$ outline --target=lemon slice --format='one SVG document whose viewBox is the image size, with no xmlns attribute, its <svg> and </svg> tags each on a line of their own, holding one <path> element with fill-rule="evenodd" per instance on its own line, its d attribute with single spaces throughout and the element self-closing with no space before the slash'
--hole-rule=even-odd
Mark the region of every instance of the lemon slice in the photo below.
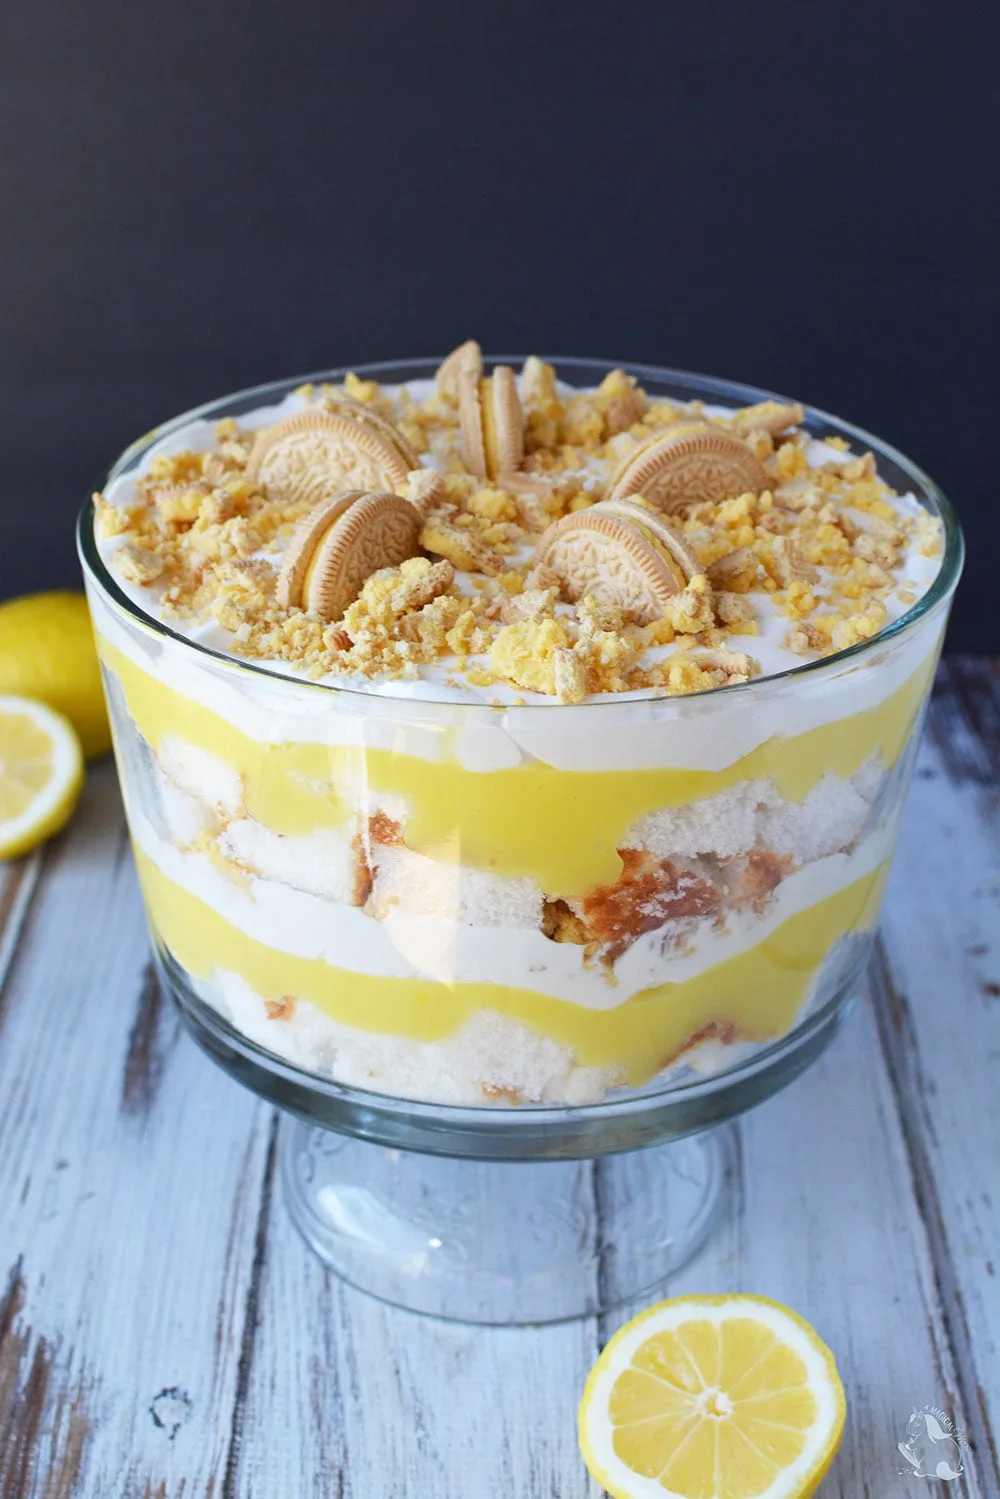
<svg viewBox="0 0 1000 1499">
<path fill-rule="evenodd" d="M 0 696 L 0 860 L 23 854 L 55 833 L 65 824 L 77 803 L 83 780 L 83 761 L 80 743 L 68 719 L 43 704 L 28 698 Z"/>
<path fill-rule="evenodd" d="M 809 1325 L 790 1310 L 765 1298 L 748 1295 L 685 1297 L 663 1302 L 629 1322 L 610 1340 L 589 1376 L 579 1408 L 579 1439 L 591 1475 L 617 1499 L 798 1499 L 813 1494 L 839 1445 L 845 1417 L 844 1393 L 832 1354 Z"/>
</svg>

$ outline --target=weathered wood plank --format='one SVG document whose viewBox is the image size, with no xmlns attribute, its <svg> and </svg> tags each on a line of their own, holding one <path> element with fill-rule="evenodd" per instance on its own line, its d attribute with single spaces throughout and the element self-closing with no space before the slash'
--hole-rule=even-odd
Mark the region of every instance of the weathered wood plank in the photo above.
<svg viewBox="0 0 1000 1499">
<path fill-rule="evenodd" d="M 228 1082 L 186 1042 L 179 1044 L 176 1018 L 161 1006 L 149 979 L 147 939 L 111 767 L 93 770 L 83 804 L 69 832 L 45 854 L 41 885 L 21 924 L 0 1018 L 0 1489 L 6 1499 L 66 1499 L 72 1496 L 207 1495 L 220 1492 L 229 1439 L 268 1143 L 269 1112 Z M 32 866 L 21 874 L 15 901 L 25 903 Z"/>
<path fill-rule="evenodd" d="M 6 977 L 10 969 L 25 927 L 28 913 L 37 890 L 47 850 L 39 850 L 21 860 L 13 862 L 0 862 L 0 1011 L 2 1008 Z"/>
<path fill-rule="evenodd" d="M 298 1499 L 458 1499 L 478 1499 L 499 1494 L 590 1499 L 599 1491 L 589 1482 L 576 1448 L 575 1413 L 582 1375 L 597 1354 L 596 1327 L 592 1320 L 541 1329 L 490 1329 L 442 1322 L 396 1310 L 359 1293 L 327 1272 L 299 1237 L 279 1199 L 271 1216 L 247 1396 L 228 1495 L 246 1499 L 292 1494 Z M 294 1432 L 294 1440 L 275 1439 L 282 1432 Z"/>
<path fill-rule="evenodd" d="M 1000 1083 L 1000 673 L 989 663 L 957 660 L 944 665 L 931 713 L 892 879 L 882 931 L 882 959 L 876 968 L 882 1036 L 906 1140 L 915 1193 L 934 1249 L 944 1307 L 967 1405 L 967 1435 L 976 1448 L 975 1460 L 985 1491 L 1000 1494 Z"/>
<path fill-rule="evenodd" d="M 599 1344 L 591 1324 L 518 1333 L 448 1327 L 382 1308 L 328 1278 L 295 1240 L 285 1215 L 278 1211 L 272 1229 L 234 1494 L 282 1492 L 298 1480 L 302 1492 L 435 1496 L 554 1492 L 575 1499 L 592 1492 L 574 1445 L 574 1406 Z M 851 1411 L 846 1438 L 823 1494 L 888 1499 L 908 1493 L 897 1449 L 912 1405 L 936 1404 L 952 1411 L 961 1430 L 970 1428 L 937 1289 L 937 1271 L 912 1192 L 907 1154 L 868 999 L 841 1039 L 805 1080 L 740 1123 L 730 1207 L 711 1245 L 663 1293 L 748 1289 L 786 1300 L 814 1322 L 834 1347 L 844 1374 Z M 300 1448 L 294 1454 L 269 1440 L 266 1417 L 277 1408 L 294 1423 Z M 659 1211 L 656 1179 L 645 1180 L 646 1159 L 637 1157 L 623 1190 L 648 1193 L 651 1213 Z M 985 1496 L 993 1491 L 972 1472 L 954 1492 Z M 601 1326 L 604 1337 L 635 1310 L 633 1306 Z M 614 1199 L 613 1171 L 603 1190 Z"/>
<path fill-rule="evenodd" d="M 296 1236 L 276 1187 L 273 1117 L 197 1056 L 149 978 L 144 927 L 110 771 L 99 767 L 72 830 L 29 864 L 0 870 L 0 1493 L 13 1499 L 208 1499 L 284 1499 L 284 1495 L 385 1499 L 506 1493 L 596 1499 L 575 1447 L 575 1401 L 601 1341 L 622 1318 L 528 1331 L 499 1331 L 436 1323 L 383 1307 L 331 1278 Z M 988 1450 L 999 1398 L 996 1193 L 989 1188 L 989 1162 L 1000 1160 L 995 1074 L 1000 1018 L 997 694 L 982 671 L 955 666 L 933 716 L 888 902 L 875 998 L 809 1076 L 741 1123 L 731 1206 L 713 1242 L 667 1291 L 753 1289 L 785 1299 L 815 1321 L 840 1358 L 851 1407 L 845 1444 L 822 1491 L 824 1499 L 909 1499 L 914 1491 L 980 1499 L 1000 1491 Z M 897 1447 L 911 1405 L 943 1405 L 976 1445 L 964 1479 L 940 1486 L 900 1477 Z M 629 1188 L 657 1195 L 638 1161 Z"/>
<path fill-rule="evenodd" d="M 283 1491 L 295 1483 L 306 1493 L 464 1495 L 555 1492 L 568 1499 L 592 1493 L 575 1448 L 572 1415 L 597 1344 L 591 1324 L 521 1333 L 446 1327 L 381 1308 L 331 1280 L 298 1246 L 281 1211 L 273 1215 L 243 1433 L 232 1492 L 242 1495 Z M 808 1078 L 740 1124 L 732 1204 L 710 1247 L 667 1290 L 752 1289 L 791 1302 L 822 1329 L 839 1356 L 851 1404 L 847 1435 L 823 1494 L 903 1499 L 909 1487 L 897 1449 L 912 1405 L 941 1404 L 967 1433 L 974 1425 L 959 1367 L 966 1351 L 953 1352 L 940 1287 L 939 1245 L 928 1238 L 912 1188 L 908 1142 L 896 1114 L 893 1081 L 882 1058 L 870 999 L 844 1036 Z M 277 1401 L 301 1442 L 295 1455 L 268 1440 L 266 1417 Z M 989 1477 L 979 1475 L 978 1453 L 967 1475 L 949 1491 L 979 1496 L 993 1492 Z M 641 1157 L 632 1168 L 631 1191 L 645 1168 Z M 635 1307 L 601 1327 L 606 1335 Z M 646 1185 L 655 1211 L 656 1182 Z"/>
<path fill-rule="evenodd" d="M 870 997 L 866 997 L 841 1037 L 805 1077 L 738 1123 L 733 1189 L 725 1220 L 703 1253 L 674 1279 L 668 1294 L 750 1291 L 785 1301 L 813 1323 L 835 1352 L 847 1392 L 848 1418 L 844 1442 L 821 1492 L 824 1499 L 906 1499 L 912 1486 L 898 1474 L 902 1462 L 896 1448 L 913 1405 L 933 1404 L 952 1410 L 960 1429 L 968 1425 L 935 1285 L 935 1269 L 911 1189 L 907 1159 L 880 1050 Z M 993 1491 L 973 1478 L 964 1492 L 986 1496 Z M 632 1312 L 607 1319 L 606 1336 Z"/>
<path fill-rule="evenodd" d="M 453 1327 L 383 1308 L 330 1278 L 300 1244 L 282 1210 L 272 1215 L 257 1334 L 232 1493 L 243 1496 L 284 1492 L 296 1485 L 302 1494 L 486 1496 L 498 1492 L 558 1494 L 564 1499 L 593 1495 L 575 1447 L 574 1406 L 599 1345 L 592 1323 L 522 1332 Z M 935 1286 L 935 1271 L 911 1192 L 906 1158 L 869 1004 L 809 1078 L 741 1123 L 731 1207 L 709 1247 L 664 1293 L 750 1289 L 790 1302 L 822 1330 L 840 1359 L 851 1407 L 846 1440 L 822 1493 L 888 1499 L 908 1493 L 897 1450 L 912 1405 L 938 1404 L 952 1411 L 961 1429 L 969 1427 Z M 628 1190 L 646 1190 L 656 1212 L 656 1182 L 642 1183 L 643 1159 L 633 1164 Z M 279 1425 L 293 1423 L 296 1447 L 274 1442 L 268 1416 Z M 953 1493 L 988 1495 L 973 1473 Z M 607 1320 L 605 1336 L 634 1310 Z"/>
</svg>

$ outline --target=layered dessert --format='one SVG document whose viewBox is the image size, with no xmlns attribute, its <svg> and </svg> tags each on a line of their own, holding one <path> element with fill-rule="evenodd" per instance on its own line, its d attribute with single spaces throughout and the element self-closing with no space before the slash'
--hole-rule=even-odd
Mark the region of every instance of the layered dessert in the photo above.
<svg viewBox="0 0 1000 1499">
<path fill-rule="evenodd" d="M 893 490 L 870 453 L 808 432 L 802 407 L 770 400 L 729 407 L 665 398 L 617 368 L 585 387 L 538 359 L 488 370 L 470 341 L 429 377 L 400 385 L 354 377 L 221 404 L 225 413 L 178 422 L 135 448 L 94 503 L 95 557 L 88 579 L 133 841 L 152 931 L 173 973 L 252 1042 L 316 1075 L 394 1095 L 458 1104 L 589 1103 L 676 1070 L 725 1068 L 839 997 L 855 978 L 873 928 L 947 603 L 921 608 L 942 564 L 942 522 L 913 496 Z"/>
</svg>

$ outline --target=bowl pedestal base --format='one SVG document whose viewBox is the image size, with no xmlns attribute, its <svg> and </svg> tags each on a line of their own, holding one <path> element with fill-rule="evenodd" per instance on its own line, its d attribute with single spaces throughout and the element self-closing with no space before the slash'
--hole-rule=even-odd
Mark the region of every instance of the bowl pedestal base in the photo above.
<svg viewBox="0 0 1000 1499">
<path fill-rule="evenodd" d="M 208 1002 L 164 947 L 154 949 L 160 976 L 194 1038 L 230 1075 L 281 1109 L 281 1171 L 289 1213 L 309 1245 L 341 1278 L 375 1297 L 412 1311 L 470 1323 L 517 1325 L 554 1322 L 598 1314 L 658 1290 L 701 1248 L 718 1219 L 731 1175 L 733 1119 L 797 1078 L 831 1043 L 851 1009 L 868 942 L 856 944 L 841 984 L 818 1010 L 770 1046 L 762 1046 L 728 1071 L 673 1083 L 656 1080 L 646 1088 L 590 1106 L 462 1107 L 421 1102 L 353 1088 L 306 1072 L 248 1039 Z"/>
<path fill-rule="evenodd" d="M 722 1203 L 727 1176 L 729 1130 L 719 1128 L 649 1149 L 590 1160 L 486 1161 L 433 1156 L 352 1139 L 307 1122 L 287 1117 L 282 1124 L 281 1168 L 288 1209 L 306 1241 L 332 1270 L 356 1287 L 396 1306 L 443 1318 L 498 1325 L 554 1322 L 603 1312 L 664 1284 L 704 1243 Z"/>
</svg>

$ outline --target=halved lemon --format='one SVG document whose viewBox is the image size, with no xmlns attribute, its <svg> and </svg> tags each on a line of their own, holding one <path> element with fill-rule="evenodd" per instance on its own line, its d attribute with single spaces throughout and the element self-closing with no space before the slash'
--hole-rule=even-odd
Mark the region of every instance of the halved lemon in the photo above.
<svg viewBox="0 0 1000 1499">
<path fill-rule="evenodd" d="M 77 802 L 83 783 L 83 758 L 79 740 L 68 719 L 42 703 L 23 697 L 0 696 L 0 859 L 13 858 L 36 846 L 59 830 L 69 818 Z"/>
<path fill-rule="evenodd" d="M 616 1499 L 801 1499 L 814 1493 L 839 1445 L 845 1418 L 845 1397 L 833 1356 L 809 1324 L 781 1304 L 755 1295 L 685 1297 L 661 1303 L 627 1323 L 609 1342 L 589 1376 L 579 1408 L 579 1442 L 591 1475 Z"/>
<path fill-rule="evenodd" d="M 100 670 L 86 599 L 81 592 L 51 591 L 24 596 L 0 603 L 0 694 L 13 694 L 39 700 L 70 719 L 78 735 L 87 759 L 107 752 L 112 744 Z"/>
</svg>

